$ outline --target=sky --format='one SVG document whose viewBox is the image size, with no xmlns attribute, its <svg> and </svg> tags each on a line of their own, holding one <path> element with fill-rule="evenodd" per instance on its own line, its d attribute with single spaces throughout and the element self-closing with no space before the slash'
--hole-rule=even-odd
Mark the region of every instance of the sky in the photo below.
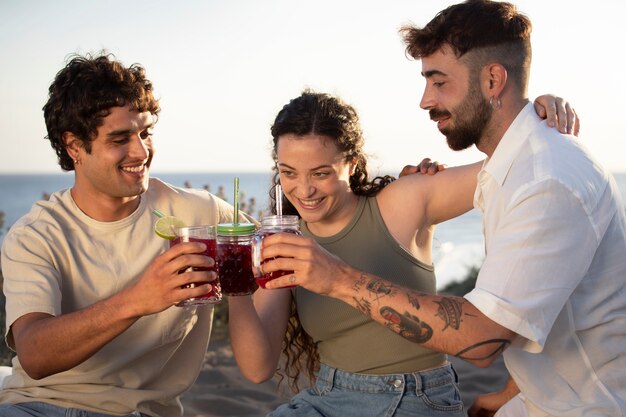
<svg viewBox="0 0 626 417">
<path fill-rule="evenodd" d="M 282 106 L 307 88 L 339 95 L 358 110 L 365 136 L 370 172 L 397 173 L 401 167 L 427 157 L 453 165 L 473 162 L 484 157 L 476 148 L 453 153 L 419 104 L 424 85 L 420 62 L 406 58 L 398 29 L 405 24 L 425 25 L 441 10 L 455 1 L 427 0 L 318 0 L 314 1 L 270 0 L 107 1 L 85 0 L 0 0 L 0 173 L 61 173 L 54 152 L 47 141 L 42 109 L 50 83 L 72 53 L 97 53 L 105 48 L 126 65 L 138 63 L 145 67 L 163 107 L 153 135 L 157 151 L 152 167 L 153 172 L 262 172 L 272 169 L 270 125 Z M 533 60 L 529 90 L 531 99 L 542 93 L 556 93 L 572 102 L 582 121 L 581 138 L 600 163 L 615 172 L 626 172 L 626 136 L 617 123 L 626 116 L 621 104 L 626 96 L 626 70 L 624 62 L 626 1 L 616 0 L 575 1 L 567 0 L 520 0 L 514 3 L 533 21 Z"/>
</svg>

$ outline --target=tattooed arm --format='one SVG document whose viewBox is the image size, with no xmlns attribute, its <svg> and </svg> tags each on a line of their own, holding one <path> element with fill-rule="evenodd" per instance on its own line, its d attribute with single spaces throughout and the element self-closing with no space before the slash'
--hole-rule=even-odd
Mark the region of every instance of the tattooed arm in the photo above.
<svg viewBox="0 0 626 417">
<path fill-rule="evenodd" d="M 268 283 L 268 288 L 277 288 L 295 284 L 317 293 L 338 299 L 348 304 L 407 339 L 430 349 L 450 354 L 482 367 L 489 366 L 493 361 L 511 342 L 515 334 L 488 318 L 468 301 L 461 297 L 423 294 L 400 287 L 380 278 L 360 272 L 326 251 L 311 239 L 284 233 L 265 237 L 263 244 L 263 257 L 268 259 L 279 255 L 283 256 L 263 264 L 264 271 L 293 270 L 295 274 L 282 277 Z"/>
<path fill-rule="evenodd" d="M 364 274 L 355 270 L 349 272 L 342 280 L 352 283 L 349 289 L 339 292 L 338 288 L 346 285 L 338 285 L 327 295 L 341 299 L 408 340 L 421 344 L 428 348 L 453 355 L 479 366 L 488 366 L 511 343 L 514 333 L 492 321 L 462 297 L 431 295 L 411 291 L 374 276 Z"/>
</svg>

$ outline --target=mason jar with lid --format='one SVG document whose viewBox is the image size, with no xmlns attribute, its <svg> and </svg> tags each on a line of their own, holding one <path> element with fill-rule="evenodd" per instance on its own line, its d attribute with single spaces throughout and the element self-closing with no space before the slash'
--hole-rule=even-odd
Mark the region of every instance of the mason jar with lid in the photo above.
<svg viewBox="0 0 626 417">
<path fill-rule="evenodd" d="M 258 287 L 253 274 L 251 260 L 252 260 L 251 247 L 252 240 L 255 236 L 256 226 L 251 223 L 224 223 L 217 225 L 217 243 L 218 249 L 217 258 L 219 277 L 222 293 L 231 296 L 239 296 L 248 295 L 254 293 Z"/>
<path fill-rule="evenodd" d="M 294 271 L 285 271 L 281 270 L 268 273 L 262 272 L 261 251 L 261 243 L 264 237 L 275 233 L 286 232 L 301 235 L 299 224 L 299 217 L 294 215 L 273 215 L 264 217 L 261 222 L 261 226 L 253 239 L 252 250 L 252 262 L 254 276 L 259 286 L 266 289 L 265 284 L 269 281 L 284 275 L 292 274 Z"/>
</svg>

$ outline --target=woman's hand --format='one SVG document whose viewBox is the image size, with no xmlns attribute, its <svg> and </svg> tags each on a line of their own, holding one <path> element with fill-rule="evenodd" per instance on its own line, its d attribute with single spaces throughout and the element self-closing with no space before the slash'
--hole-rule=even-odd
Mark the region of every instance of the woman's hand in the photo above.
<svg viewBox="0 0 626 417">
<path fill-rule="evenodd" d="M 271 289 L 294 285 L 298 285 L 318 294 L 330 296 L 335 296 L 334 292 L 339 288 L 338 281 L 345 277 L 350 268 L 342 260 L 328 252 L 312 239 L 288 233 L 277 233 L 263 238 L 262 249 L 262 256 L 265 261 L 262 268 L 265 273 L 280 271 L 293 271 L 293 273 L 276 278 L 266 283 L 266 288 Z"/>
<path fill-rule="evenodd" d="M 536 112 L 541 118 L 546 119 L 549 126 L 553 127 L 557 126 L 558 130 L 562 133 L 574 134 L 578 136 L 580 128 L 580 120 L 576 112 L 568 101 L 560 97 L 550 94 L 546 94 L 536 98 L 534 102 L 534 107 Z"/>
</svg>

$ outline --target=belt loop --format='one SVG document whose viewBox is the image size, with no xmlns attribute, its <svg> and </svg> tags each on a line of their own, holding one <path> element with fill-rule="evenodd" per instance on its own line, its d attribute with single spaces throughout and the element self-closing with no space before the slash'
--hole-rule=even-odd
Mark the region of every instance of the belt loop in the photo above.
<svg viewBox="0 0 626 417">
<path fill-rule="evenodd" d="M 452 364 L 451 362 L 449 365 L 449 366 L 452 371 L 452 372 L 454 376 L 455 383 L 458 384 L 459 380 L 459 378 L 456 370 Z"/>
<path fill-rule="evenodd" d="M 318 384 L 320 384 L 319 389 L 321 394 L 329 393 L 333 389 L 336 370 L 336 368 L 328 366 L 329 365 L 322 364 L 321 373 L 322 378 L 318 378 Z"/>
<path fill-rule="evenodd" d="M 415 381 L 415 393 L 418 397 L 421 393 L 423 390 L 423 383 L 422 378 L 419 372 L 416 372 L 409 375 L 412 375 Z"/>
</svg>

